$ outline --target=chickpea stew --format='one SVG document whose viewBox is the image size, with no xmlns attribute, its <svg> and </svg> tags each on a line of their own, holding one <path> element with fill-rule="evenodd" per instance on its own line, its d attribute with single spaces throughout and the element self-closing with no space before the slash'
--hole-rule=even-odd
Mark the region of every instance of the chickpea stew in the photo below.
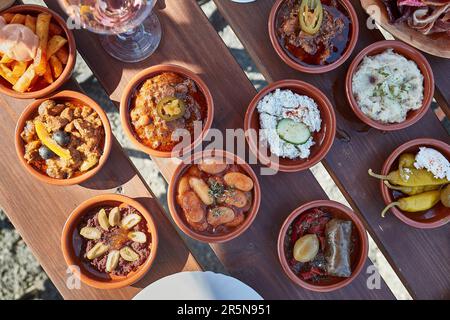
<svg viewBox="0 0 450 320">
<path fill-rule="evenodd" d="M 255 183 L 243 169 L 242 167 L 236 164 L 228 164 L 223 160 L 215 158 L 205 158 L 199 164 L 195 164 L 187 168 L 181 176 L 176 187 L 176 201 L 183 214 L 183 218 L 187 223 L 191 230 L 206 236 L 220 236 L 229 234 L 243 225 L 254 206 L 255 192 Z"/>
</svg>

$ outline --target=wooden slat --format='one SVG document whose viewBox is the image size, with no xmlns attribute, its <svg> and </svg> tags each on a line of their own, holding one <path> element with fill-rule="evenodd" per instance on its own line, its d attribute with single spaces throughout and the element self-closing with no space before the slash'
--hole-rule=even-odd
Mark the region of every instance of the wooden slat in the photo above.
<svg viewBox="0 0 450 320">
<path fill-rule="evenodd" d="M 369 223 L 371 232 L 382 251 L 386 254 L 389 261 L 394 264 L 394 268 L 414 297 L 443 299 L 449 297 L 450 280 L 448 276 L 450 272 L 449 257 L 449 225 L 433 230 L 418 230 L 407 226 L 392 216 L 381 220 L 380 212 L 384 205 L 379 189 L 378 181 L 367 176 L 369 167 L 379 172 L 384 161 L 393 149 L 402 143 L 418 137 L 431 137 L 449 142 L 449 137 L 431 110 L 427 114 L 417 125 L 403 131 L 392 133 L 384 133 L 368 128 L 355 117 L 349 106 L 345 97 L 344 81 L 347 69 L 354 56 L 369 44 L 382 39 L 381 35 L 377 30 L 369 31 L 366 26 L 367 17 L 357 1 L 353 2 L 360 21 L 360 32 L 359 41 L 352 57 L 348 62 L 336 70 L 322 75 L 310 75 L 299 73 L 285 65 L 276 54 L 270 42 L 267 29 L 268 17 L 273 1 L 269 0 L 260 0 L 250 4 L 242 5 L 227 1 L 214 1 L 268 81 L 274 81 L 287 78 L 302 79 L 320 88 L 334 103 L 337 114 L 339 133 L 331 151 L 326 158 L 325 165 L 351 203 L 357 207 Z M 441 101 L 447 99 L 448 105 L 450 61 L 427 56 L 432 64 L 437 86 L 442 92 Z"/>
<path fill-rule="evenodd" d="M 76 37 L 79 50 L 113 101 L 118 102 L 125 86 L 136 72 L 149 66 L 161 63 L 175 63 L 189 68 L 200 75 L 210 88 L 215 102 L 215 116 L 214 127 L 223 130 L 243 127 L 243 118 L 246 107 L 255 94 L 255 90 L 212 27 L 194 0 L 166 0 L 164 8 L 160 6 L 157 12 L 163 26 L 163 39 L 159 49 L 151 58 L 139 64 L 124 64 L 109 57 L 100 46 L 95 36 L 84 31 L 76 32 Z M 229 273 L 254 287 L 265 299 L 328 299 L 332 298 L 351 299 L 392 299 L 393 296 L 383 281 L 380 290 L 368 290 L 366 284 L 367 274 L 361 274 L 354 283 L 342 290 L 333 293 L 323 294 L 312 293 L 295 286 L 284 274 L 278 261 L 276 245 L 279 230 L 283 221 L 291 211 L 304 202 L 327 197 L 309 171 L 295 174 L 279 174 L 273 177 L 260 177 L 263 197 L 260 211 L 252 227 L 242 236 L 226 244 L 211 246 Z M 157 160 L 166 178 L 170 178 L 174 164 L 169 160 Z M 55 8 L 51 1 L 47 1 L 49 6 Z M 255 167 L 258 173 L 260 167 Z"/>
<path fill-rule="evenodd" d="M 199 266 L 165 215 L 157 200 L 145 184 L 117 141 L 114 141 L 110 157 L 104 168 L 92 179 L 80 185 L 68 187 L 47 186 L 30 176 L 18 161 L 14 146 L 14 131 L 19 115 L 30 102 L 13 99 L 0 94 L 0 130 L 2 151 L 0 155 L 0 205 L 32 251 L 65 299 L 130 299 L 147 285 L 165 276 L 181 271 L 200 270 Z M 158 254 L 153 266 L 143 279 L 130 287 L 118 290 L 99 290 L 83 285 L 80 290 L 69 290 L 66 286 L 66 265 L 60 247 L 60 239 L 63 226 L 70 212 L 83 201 L 96 195 L 107 193 L 113 193 L 119 190 L 122 193 L 138 200 L 151 212 L 157 225 L 160 239 Z M 80 89 L 72 83 L 72 88 Z"/>
</svg>

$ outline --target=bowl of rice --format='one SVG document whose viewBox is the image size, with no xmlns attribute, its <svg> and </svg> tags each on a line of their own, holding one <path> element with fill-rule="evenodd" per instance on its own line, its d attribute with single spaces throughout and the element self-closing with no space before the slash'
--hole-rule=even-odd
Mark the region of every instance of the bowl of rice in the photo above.
<svg viewBox="0 0 450 320">
<path fill-rule="evenodd" d="M 332 146 L 336 131 L 336 119 L 333 107 L 327 97 L 317 88 L 307 83 L 296 80 L 284 80 L 271 84 L 258 93 L 251 102 L 246 113 L 244 126 L 246 131 L 246 138 L 251 150 L 262 164 L 274 170 L 286 172 L 296 172 L 309 169 L 324 158 Z"/>
<path fill-rule="evenodd" d="M 386 175 L 393 170 L 398 167 L 399 158 L 402 154 L 411 153 L 415 155 L 414 167 L 417 169 L 424 169 L 431 172 L 437 178 L 450 180 L 450 145 L 442 141 L 428 138 L 422 138 L 409 141 L 395 149 L 385 162 L 383 166 L 381 174 Z M 429 210 L 411 213 L 405 212 L 395 207 L 390 209 L 395 216 L 403 222 L 413 227 L 421 229 L 431 229 L 440 227 L 446 224 L 450 221 L 450 209 L 444 206 L 442 202 L 439 202 Z M 387 187 L 383 181 L 379 181 L 383 199 L 386 205 L 396 201 L 396 196 L 395 192 Z M 445 188 L 444 184 L 441 188 Z"/>
</svg>

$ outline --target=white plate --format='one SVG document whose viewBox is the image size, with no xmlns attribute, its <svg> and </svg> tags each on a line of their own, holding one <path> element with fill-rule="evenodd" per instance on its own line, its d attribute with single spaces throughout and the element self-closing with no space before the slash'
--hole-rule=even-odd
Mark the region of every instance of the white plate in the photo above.
<svg viewBox="0 0 450 320">
<path fill-rule="evenodd" d="M 234 278 L 221 274 L 210 272 L 182 272 L 161 279 L 148 286 L 133 298 L 133 300 L 263 300 L 263 298 L 254 290 L 242 282 Z"/>
</svg>

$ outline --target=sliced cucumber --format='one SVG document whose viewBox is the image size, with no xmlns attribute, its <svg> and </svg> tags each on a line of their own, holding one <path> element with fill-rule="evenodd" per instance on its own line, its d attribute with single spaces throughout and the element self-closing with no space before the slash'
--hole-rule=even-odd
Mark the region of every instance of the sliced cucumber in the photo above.
<svg viewBox="0 0 450 320">
<path fill-rule="evenodd" d="M 277 132 L 281 139 L 289 143 L 296 145 L 300 145 L 306 143 L 309 139 L 311 137 L 311 133 L 309 129 L 305 124 L 296 122 L 293 119 L 286 118 L 279 121 L 277 125 Z"/>
</svg>

